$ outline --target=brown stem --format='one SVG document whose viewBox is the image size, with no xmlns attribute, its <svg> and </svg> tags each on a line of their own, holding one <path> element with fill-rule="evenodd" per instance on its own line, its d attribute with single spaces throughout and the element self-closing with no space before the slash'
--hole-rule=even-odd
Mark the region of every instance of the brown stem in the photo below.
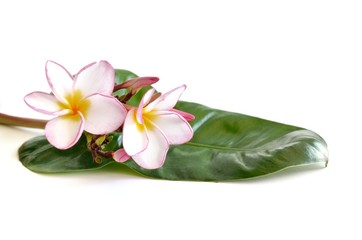
<svg viewBox="0 0 362 240">
<path fill-rule="evenodd" d="M 1 113 L 0 114 L 0 124 L 10 125 L 15 126 L 26 127 L 33 128 L 37 128 L 44 129 L 47 122 L 46 120 L 42 120 L 29 118 L 25 118 L 13 116 Z"/>
<path fill-rule="evenodd" d="M 121 89 L 124 89 L 124 87 L 122 83 L 120 84 L 118 84 L 114 86 L 113 92 L 115 92 Z"/>
</svg>

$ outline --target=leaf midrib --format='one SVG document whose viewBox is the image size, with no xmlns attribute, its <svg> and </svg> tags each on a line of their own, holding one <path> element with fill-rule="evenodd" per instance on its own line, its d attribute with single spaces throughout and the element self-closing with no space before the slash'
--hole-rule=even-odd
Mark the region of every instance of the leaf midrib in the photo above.
<svg viewBox="0 0 362 240">
<path fill-rule="evenodd" d="M 197 147 L 203 148 L 216 149 L 228 151 L 245 151 L 249 150 L 250 152 L 250 149 L 242 149 L 229 147 L 225 147 L 214 145 L 204 144 L 192 142 L 188 142 L 183 145 L 187 145 Z"/>
</svg>

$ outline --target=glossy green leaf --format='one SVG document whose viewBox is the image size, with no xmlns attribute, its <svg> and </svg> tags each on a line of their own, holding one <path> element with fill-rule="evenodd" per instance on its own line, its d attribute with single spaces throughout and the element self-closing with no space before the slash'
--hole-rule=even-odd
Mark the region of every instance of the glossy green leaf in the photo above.
<svg viewBox="0 0 362 240">
<path fill-rule="evenodd" d="M 186 102 L 179 102 L 175 108 L 194 114 L 196 118 L 191 124 L 194 131 L 194 138 L 189 142 L 182 145 L 171 147 L 168 153 L 166 161 L 162 168 L 155 170 L 148 170 L 140 167 L 132 161 L 128 161 L 124 164 L 145 175 L 158 178 L 178 180 L 202 180 L 206 181 L 240 179 L 254 177 L 269 174 L 289 167 L 313 164 L 326 166 L 328 159 L 327 145 L 321 137 L 312 131 L 297 127 L 274 122 L 241 114 L 212 109 L 199 104 Z"/>
<path fill-rule="evenodd" d="M 118 84 L 119 84 L 125 81 L 131 79 L 139 77 L 134 73 L 130 71 L 122 69 L 115 69 L 115 83 Z"/>
<path fill-rule="evenodd" d="M 102 158 L 102 163 L 96 163 L 93 159 L 91 152 L 88 150 L 87 145 L 86 137 L 83 135 L 77 144 L 71 148 L 66 150 L 58 150 L 51 145 L 44 136 L 36 137 L 24 143 L 19 149 L 19 158 L 24 166 L 33 171 L 47 173 L 78 171 L 89 169 L 94 169 L 99 168 L 113 161 L 113 159 Z"/>
<path fill-rule="evenodd" d="M 212 109 L 199 104 L 186 102 L 179 102 L 176 108 L 194 114 L 196 118 L 191 124 L 194 130 L 194 138 L 186 144 L 171 147 L 168 153 L 166 161 L 162 168 L 154 170 L 141 169 L 133 160 L 128 160 L 125 164 L 136 171 L 148 176 L 157 178 L 179 180 L 195 180 L 212 181 L 249 178 L 272 173 L 290 167 L 311 164 L 327 165 L 328 155 L 326 143 L 320 136 L 313 132 L 305 129 L 261 119 L 241 114 Z M 19 150 L 19 156 L 22 163 L 31 170 L 43 172 L 61 172 L 99 168 L 115 161 L 105 158 L 101 164 L 95 163 L 85 144 L 84 140 L 80 142 L 73 148 L 66 151 L 55 150 L 43 136 L 27 141 Z M 117 135 L 110 145 L 112 149 L 117 149 L 121 143 L 121 136 Z"/>
</svg>

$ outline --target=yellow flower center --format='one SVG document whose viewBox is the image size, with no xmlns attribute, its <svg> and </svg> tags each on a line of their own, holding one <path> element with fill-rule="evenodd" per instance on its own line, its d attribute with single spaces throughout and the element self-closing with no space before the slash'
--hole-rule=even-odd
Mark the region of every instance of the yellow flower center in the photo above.
<svg viewBox="0 0 362 240">
<path fill-rule="evenodd" d="M 139 123 L 136 116 L 137 116 L 137 111 L 134 111 L 133 116 L 133 122 L 136 123 L 137 128 L 140 132 L 144 131 L 144 127 L 145 128 L 149 130 L 152 130 L 154 127 L 155 126 L 151 123 L 152 119 L 156 119 L 158 116 L 151 111 L 152 112 L 146 112 L 144 108 L 142 111 L 142 114 L 143 124 Z"/>
<path fill-rule="evenodd" d="M 60 103 L 62 109 L 68 109 L 72 112 L 70 113 L 71 115 L 78 114 L 80 111 L 84 117 L 90 104 L 89 100 L 82 98 L 84 97 L 80 90 L 75 90 L 75 91 L 65 96 L 65 99 L 67 103 Z"/>
<path fill-rule="evenodd" d="M 153 111 L 145 112 L 143 109 L 143 115 L 144 123 L 147 129 L 151 130 L 155 127 L 154 126 L 151 122 L 157 118 L 160 117 Z"/>
</svg>

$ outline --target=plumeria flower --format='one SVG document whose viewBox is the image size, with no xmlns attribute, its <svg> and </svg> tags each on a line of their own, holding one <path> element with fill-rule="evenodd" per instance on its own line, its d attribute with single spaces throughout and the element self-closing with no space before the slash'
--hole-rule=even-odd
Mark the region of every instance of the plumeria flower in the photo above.
<svg viewBox="0 0 362 240">
<path fill-rule="evenodd" d="M 187 87 L 183 85 L 162 95 L 155 95 L 159 97 L 153 98 L 155 90 L 151 89 L 145 93 L 140 103 L 138 108 L 131 108 L 127 114 L 123 128 L 123 149 L 120 149 L 114 153 L 114 157 L 115 161 L 124 162 L 131 156 L 137 164 L 144 168 L 151 169 L 161 168 L 165 160 L 168 149 L 171 144 L 182 144 L 189 141 L 193 137 L 193 132 L 191 127 L 185 118 L 189 120 L 193 120 L 193 115 L 177 110 L 173 109 L 183 91 Z"/>
<path fill-rule="evenodd" d="M 61 65 L 52 61 L 47 61 L 46 66 L 46 77 L 53 94 L 42 92 L 34 92 L 26 95 L 24 99 L 27 105 L 39 112 L 55 116 L 56 117 L 47 122 L 45 129 L 45 135 L 50 143 L 57 148 L 62 149 L 67 149 L 73 146 L 80 138 L 84 130 L 92 134 L 106 134 L 116 130 L 123 124 L 127 111 L 123 105 L 117 99 L 112 96 L 115 74 L 113 67 L 106 61 L 95 62 L 88 65 L 81 69 L 74 77 Z"/>
</svg>

